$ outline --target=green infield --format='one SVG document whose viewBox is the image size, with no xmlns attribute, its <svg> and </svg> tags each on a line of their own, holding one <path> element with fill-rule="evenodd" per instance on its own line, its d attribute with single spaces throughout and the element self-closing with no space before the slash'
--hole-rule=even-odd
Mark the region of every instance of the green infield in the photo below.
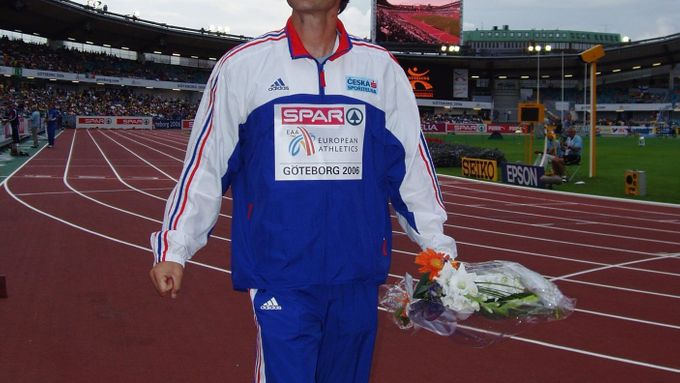
<svg viewBox="0 0 680 383">
<path fill-rule="evenodd" d="M 575 175 L 570 182 L 554 186 L 555 190 L 597 195 L 680 204 L 680 139 L 663 137 L 646 138 L 644 146 L 640 146 L 637 137 L 598 137 L 596 141 L 596 177 L 589 177 L 589 138 L 584 136 L 584 150 L 580 167 L 570 166 L 568 171 Z M 463 144 L 487 148 L 496 148 L 504 152 L 508 162 L 524 162 L 527 137 L 522 135 L 505 134 L 502 139 L 490 140 L 488 135 L 433 135 L 432 137 L 443 139 L 445 142 Z M 638 170 L 646 172 L 647 194 L 643 196 L 631 196 L 625 194 L 625 170 Z M 461 176 L 461 168 L 437 168 L 438 173 Z M 543 140 L 534 141 L 532 150 L 543 150 Z"/>
<path fill-rule="evenodd" d="M 413 17 L 439 30 L 443 31 L 452 35 L 456 36 L 460 34 L 460 20 L 455 18 L 437 15 L 417 15 Z"/>
</svg>

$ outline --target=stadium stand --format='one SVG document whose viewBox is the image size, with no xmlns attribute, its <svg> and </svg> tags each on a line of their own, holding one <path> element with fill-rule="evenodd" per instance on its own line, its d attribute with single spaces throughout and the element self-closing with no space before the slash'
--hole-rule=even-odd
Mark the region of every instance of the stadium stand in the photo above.
<svg viewBox="0 0 680 383">
<path fill-rule="evenodd" d="M 209 70 L 204 69 L 161 64 L 152 62 L 143 62 L 125 59 L 101 53 L 84 52 L 74 49 L 63 48 L 53 49 L 44 44 L 29 43 L 18 40 L 11 40 L 4 36 L 0 41 L 0 55 L 4 66 L 22 68 L 48 70 L 75 73 L 87 73 L 93 75 L 119 76 L 164 81 L 175 81 L 201 83 L 205 83 L 209 75 Z"/>
</svg>

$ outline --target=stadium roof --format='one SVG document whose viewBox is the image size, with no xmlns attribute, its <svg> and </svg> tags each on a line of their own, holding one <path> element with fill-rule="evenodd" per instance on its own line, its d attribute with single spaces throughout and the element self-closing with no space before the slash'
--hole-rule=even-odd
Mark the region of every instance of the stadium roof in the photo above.
<svg viewBox="0 0 680 383">
<path fill-rule="evenodd" d="M 114 48 L 125 47 L 138 52 L 150 52 L 159 51 L 165 54 L 179 53 L 183 56 L 197 56 L 202 58 L 219 57 L 231 48 L 248 39 L 242 36 L 229 35 L 180 27 L 139 19 L 130 15 L 122 15 L 100 10 L 67 0 L 2 0 L 0 4 L 0 28 L 7 30 L 37 35 L 50 39 L 93 43 L 100 46 L 109 45 Z"/>
<path fill-rule="evenodd" d="M 605 74 L 613 73 L 618 75 L 622 72 L 644 69 L 651 71 L 647 74 L 654 74 L 662 67 L 673 66 L 680 63 L 680 33 L 665 37 L 605 47 L 606 55 L 598 64 L 598 70 Z M 395 53 L 400 61 L 445 65 L 455 68 L 462 68 L 469 69 L 471 75 L 478 75 L 482 77 L 503 76 L 510 78 L 520 78 L 523 74 L 535 78 L 537 66 L 537 58 L 535 54 L 527 54 L 516 56 L 453 56 L 433 53 L 427 54 L 416 54 L 412 52 Z M 541 53 L 540 62 L 540 68 L 541 74 L 555 78 L 561 77 L 562 59 L 564 59 L 565 74 L 571 74 L 575 77 L 583 77 L 584 65 L 578 54 L 563 54 L 558 51 L 554 50 L 550 54 Z M 664 73 L 669 73 L 667 68 Z"/>
</svg>

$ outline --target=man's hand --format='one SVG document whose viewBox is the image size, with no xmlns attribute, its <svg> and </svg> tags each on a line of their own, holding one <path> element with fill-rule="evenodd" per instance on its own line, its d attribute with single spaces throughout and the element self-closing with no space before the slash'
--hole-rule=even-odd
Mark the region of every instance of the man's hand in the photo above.
<svg viewBox="0 0 680 383">
<path fill-rule="evenodd" d="M 180 290 L 183 273 L 183 268 L 181 264 L 169 261 L 165 261 L 156 264 L 150 271 L 150 276 L 155 288 L 161 297 L 167 297 L 169 293 L 171 298 L 175 299 Z"/>
</svg>

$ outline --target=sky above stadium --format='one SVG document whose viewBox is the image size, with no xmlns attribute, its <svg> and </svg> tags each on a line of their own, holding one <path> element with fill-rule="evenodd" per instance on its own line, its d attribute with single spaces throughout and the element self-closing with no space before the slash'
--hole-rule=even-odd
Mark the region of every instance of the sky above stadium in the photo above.
<svg viewBox="0 0 680 383">
<path fill-rule="evenodd" d="M 544 0 L 464 0 L 463 30 L 489 29 L 493 26 L 509 25 L 511 29 L 550 29 L 577 30 L 618 33 L 636 40 L 662 36 L 680 32 L 680 0 L 672 0 L 572 0 L 566 1 Z M 103 0 L 110 11 L 122 14 L 131 14 L 137 10 L 141 18 L 174 25 L 196 28 L 220 27 L 233 34 L 253 37 L 282 27 L 290 14 L 290 8 L 285 0 L 255 0 L 251 1 L 229 0 L 156 0 L 150 1 L 128 0 Z M 348 7 L 341 17 L 349 32 L 360 37 L 370 37 L 370 10 L 371 0 L 351 0 Z M 417 3 L 417 0 L 394 0 L 400 3 Z M 431 0 L 432 4 L 440 4 L 443 0 Z M 75 0 L 84 4 L 87 0 Z"/>
</svg>

